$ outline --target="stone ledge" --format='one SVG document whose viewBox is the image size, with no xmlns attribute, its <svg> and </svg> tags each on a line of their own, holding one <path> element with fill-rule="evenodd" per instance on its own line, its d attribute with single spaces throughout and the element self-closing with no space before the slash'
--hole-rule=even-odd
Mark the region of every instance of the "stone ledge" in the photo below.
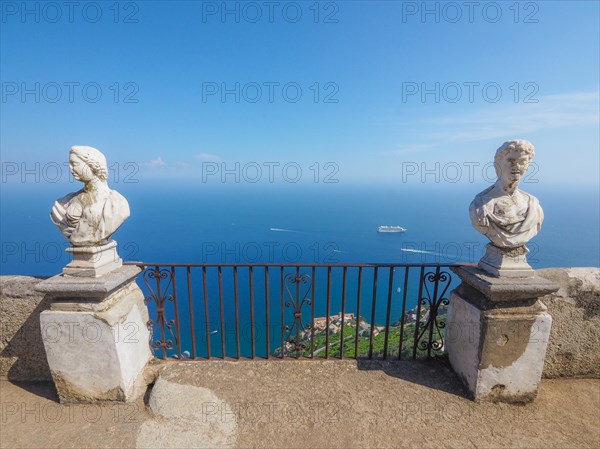
<svg viewBox="0 0 600 449">
<path fill-rule="evenodd" d="M 544 376 L 548 378 L 567 377 L 591 377 L 600 378 L 600 324 L 600 268 L 596 267 L 554 268 L 541 269 L 537 271 L 539 275 L 559 285 L 560 289 L 556 292 L 548 295 L 541 299 L 548 306 L 548 312 L 553 316 L 553 324 L 544 369 Z"/>
<path fill-rule="evenodd" d="M 39 318 L 40 312 L 48 308 L 51 300 L 41 293 L 34 290 L 34 286 L 47 277 L 15 276 L 0 276 L 0 377 L 5 377 L 12 381 L 49 381 L 51 377 L 42 340 Z"/>
</svg>

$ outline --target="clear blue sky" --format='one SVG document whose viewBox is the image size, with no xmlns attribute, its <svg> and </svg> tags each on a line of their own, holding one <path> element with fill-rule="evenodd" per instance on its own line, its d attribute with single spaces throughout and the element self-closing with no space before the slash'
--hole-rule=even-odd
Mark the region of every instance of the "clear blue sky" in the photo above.
<svg viewBox="0 0 600 449">
<path fill-rule="evenodd" d="M 138 162 L 141 176 L 168 178 L 184 183 L 198 181 L 202 163 L 297 162 L 305 171 L 313 163 L 335 162 L 340 169 L 336 176 L 342 183 L 398 183 L 407 165 L 488 163 L 501 142 L 513 138 L 529 139 L 537 146 L 538 180 L 549 187 L 569 184 L 594 187 L 599 183 L 599 2 L 558 1 L 493 3 L 499 7 L 482 11 L 483 1 L 470 12 L 464 3 L 429 2 L 428 7 L 440 13 L 422 16 L 422 2 L 278 2 L 271 13 L 266 2 L 228 2 L 227 7 L 240 13 L 222 16 L 222 2 L 174 2 L 144 1 L 120 3 L 117 18 L 113 2 L 82 3 L 71 11 L 38 1 L 26 4 L 32 12 L 22 11 L 22 2 L 2 2 L 1 41 L 1 162 L 66 161 L 68 148 L 75 144 L 96 146 L 114 163 Z M 234 88 L 240 85 L 240 102 L 230 93 L 223 103 L 220 93 L 210 95 L 208 89 Z M 421 99 L 421 87 L 439 92 L 439 103 L 432 93 Z M 296 85 L 302 89 L 302 98 L 292 103 Z M 99 85 L 103 97 L 92 103 Z M 273 83 L 273 102 L 269 101 L 269 83 Z M 22 87 L 38 92 L 23 96 Z M 259 85 L 263 96 L 253 103 Z M 292 83 L 285 96 L 281 86 Z M 470 102 L 468 83 L 474 87 Z M 457 100 L 456 85 L 463 95 Z"/>
</svg>

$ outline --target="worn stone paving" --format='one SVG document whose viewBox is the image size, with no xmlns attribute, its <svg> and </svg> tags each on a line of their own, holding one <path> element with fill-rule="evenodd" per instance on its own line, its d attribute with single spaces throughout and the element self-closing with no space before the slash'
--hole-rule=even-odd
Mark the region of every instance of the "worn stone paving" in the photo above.
<svg viewBox="0 0 600 449">
<path fill-rule="evenodd" d="M 52 384 L 14 384 L 4 380 L 0 381 L 0 392 L 2 409 L 0 447 L 5 448 L 136 448 L 230 447 L 247 448 L 361 448 L 365 447 L 488 448 L 600 448 L 600 379 L 543 380 L 536 403 L 526 405 L 478 404 L 467 399 L 459 381 L 444 364 L 439 362 L 358 362 L 350 361 L 248 361 L 170 362 L 159 367 L 157 380 L 145 399 L 130 403 L 59 405 Z"/>
</svg>

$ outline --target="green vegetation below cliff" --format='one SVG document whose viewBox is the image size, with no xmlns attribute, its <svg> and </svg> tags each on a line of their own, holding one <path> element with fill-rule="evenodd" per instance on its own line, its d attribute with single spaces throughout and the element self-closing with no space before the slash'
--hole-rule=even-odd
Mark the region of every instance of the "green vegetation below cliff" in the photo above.
<svg viewBox="0 0 600 449">
<path fill-rule="evenodd" d="M 343 356 L 349 358 L 355 358 L 357 348 L 358 358 L 369 357 L 370 352 L 375 359 L 384 357 L 386 334 L 384 327 L 379 333 L 377 329 L 383 328 L 376 325 L 372 340 L 372 350 L 370 338 L 371 330 L 367 323 L 361 323 L 358 339 L 358 347 L 356 347 L 356 321 L 344 323 Z M 397 358 L 401 347 L 401 359 L 413 358 L 413 353 L 418 358 L 428 357 L 427 345 L 430 329 L 426 329 L 415 350 L 415 323 L 407 323 L 404 327 L 401 343 L 400 325 L 390 326 L 387 344 L 387 358 Z M 311 344 L 310 331 L 306 331 L 303 335 L 299 336 L 300 355 L 304 357 L 312 357 L 324 358 L 326 354 L 326 348 L 327 338 L 324 330 L 320 332 L 316 331 Z M 341 329 L 330 333 L 328 357 L 339 357 L 342 349 L 341 340 L 342 334 Z M 431 355 L 441 354 L 441 349 L 433 349 L 443 343 L 435 328 L 431 340 L 435 343 L 430 351 Z M 286 347 L 286 355 L 290 357 L 296 356 L 294 335 L 288 339 L 288 343 Z M 280 355 L 280 348 L 278 348 L 273 355 Z M 419 328 L 419 334 L 423 332 L 423 328 Z"/>
</svg>

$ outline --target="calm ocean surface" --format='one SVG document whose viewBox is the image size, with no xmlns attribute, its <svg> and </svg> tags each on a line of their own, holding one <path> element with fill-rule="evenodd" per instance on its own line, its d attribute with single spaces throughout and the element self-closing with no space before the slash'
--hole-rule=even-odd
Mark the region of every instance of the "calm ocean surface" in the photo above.
<svg viewBox="0 0 600 449">
<path fill-rule="evenodd" d="M 451 186 L 447 188 L 411 187 L 370 187 L 364 188 L 329 185 L 314 187 L 275 187 L 255 186 L 230 188 L 210 186 L 183 187 L 158 185 L 155 192 L 146 184 L 122 184 L 115 187 L 129 199 L 132 215 L 115 235 L 123 260 L 200 263 L 263 262 L 382 262 L 415 263 L 475 262 L 481 257 L 487 240 L 470 226 L 467 207 L 480 186 Z M 1 218 L 2 236 L 2 274 L 50 275 L 58 272 L 69 260 L 64 250 L 66 242 L 47 216 L 54 200 L 75 188 L 75 184 L 59 186 L 3 186 Z M 545 213 L 545 220 L 541 232 L 530 244 L 530 262 L 534 267 L 595 266 L 599 265 L 599 201 L 597 192 L 559 192 L 530 189 L 540 200 Z M 400 225 L 409 229 L 407 233 L 384 235 L 376 233 L 378 225 Z"/>
<path fill-rule="evenodd" d="M 184 187 L 163 185 L 157 182 L 155 192 L 145 184 L 124 184 L 113 186 L 128 198 L 133 215 L 115 235 L 123 260 L 170 263 L 296 263 L 346 262 L 442 263 L 475 262 L 482 256 L 486 240 L 471 227 L 468 214 L 469 202 L 485 186 L 411 187 L 345 187 L 340 185 L 300 186 L 237 186 L 233 187 L 203 186 Z M 52 201 L 77 187 L 71 184 L 44 186 L 3 186 L 1 195 L 2 255 L 1 274 L 50 275 L 58 273 L 69 260 L 64 250 L 66 242 L 48 218 Z M 530 244 L 530 264 L 536 267 L 600 266 L 599 200 L 597 192 L 584 191 L 564 193 L 527 186 L 526 190 L 538 196 L 546 215 L 541 232 Z M 190 350 L 188 314 L 185 275 L 183 270 L 177 273 L 183 350 Z M 193 307 L 197 315 L 196 334 L 200 345 L 205 333 L 200 270 L 193 270 Z M 254 272 L 255 304 L 254 312 L 258 330 L 265 321 L 264 269 Z M 278 329 L 281 315 L 279 269 L 272 273 L 270 319 L 273 329 Z M 219 298 L 212 298 L 209 303 L 211 344 L 220 354 Z M 247 271 L 240 271 L 240 321 L 248 324 L 250 315 Z M 376 317 L 377 325 L 385 318 L 388 276 L 386 271 L 379 275 Z M 392 321 L 398 320 L 400 313 L 404 270 L 395 270 L 393 286 Z M 224 270 L 225 315 L 227 323 L 233 323 L 233 296 L 230 271 Z M 356 312 L 357 287 L 355 270 L 348 270 L 346 312 Z M 315 316 L 324 315 L 325 271 L 317 271 Z M 341 272 L 333 272 L 331 313 L 340 312 Z M 369 317 L 373 278 L 372 273 L 365 273 L 362 314 Z M 410 276 L 407 309 L 416 306 L 417 272 Z M 409 229 L 405 234 L 377 234 L 378 225 L 400 225 Z M 226 324 L 227 352 L 235 354 L 235 329 Z M 242 350 L 248 352 L 250 343 L 249 330 L 242 325 Z M 208 273 L 209 291 L 218 291 L 216 271 Z M 264 354 L 264 332 L 258 332 L 256 354 Z M 272 330 L 271 350 L 280 345 L 279 330 Z M 291 310 L 287 309 L 285 321 L 289 324 Z M 198 356 L 205 350 L 197 349 Z"/>
</svg>

